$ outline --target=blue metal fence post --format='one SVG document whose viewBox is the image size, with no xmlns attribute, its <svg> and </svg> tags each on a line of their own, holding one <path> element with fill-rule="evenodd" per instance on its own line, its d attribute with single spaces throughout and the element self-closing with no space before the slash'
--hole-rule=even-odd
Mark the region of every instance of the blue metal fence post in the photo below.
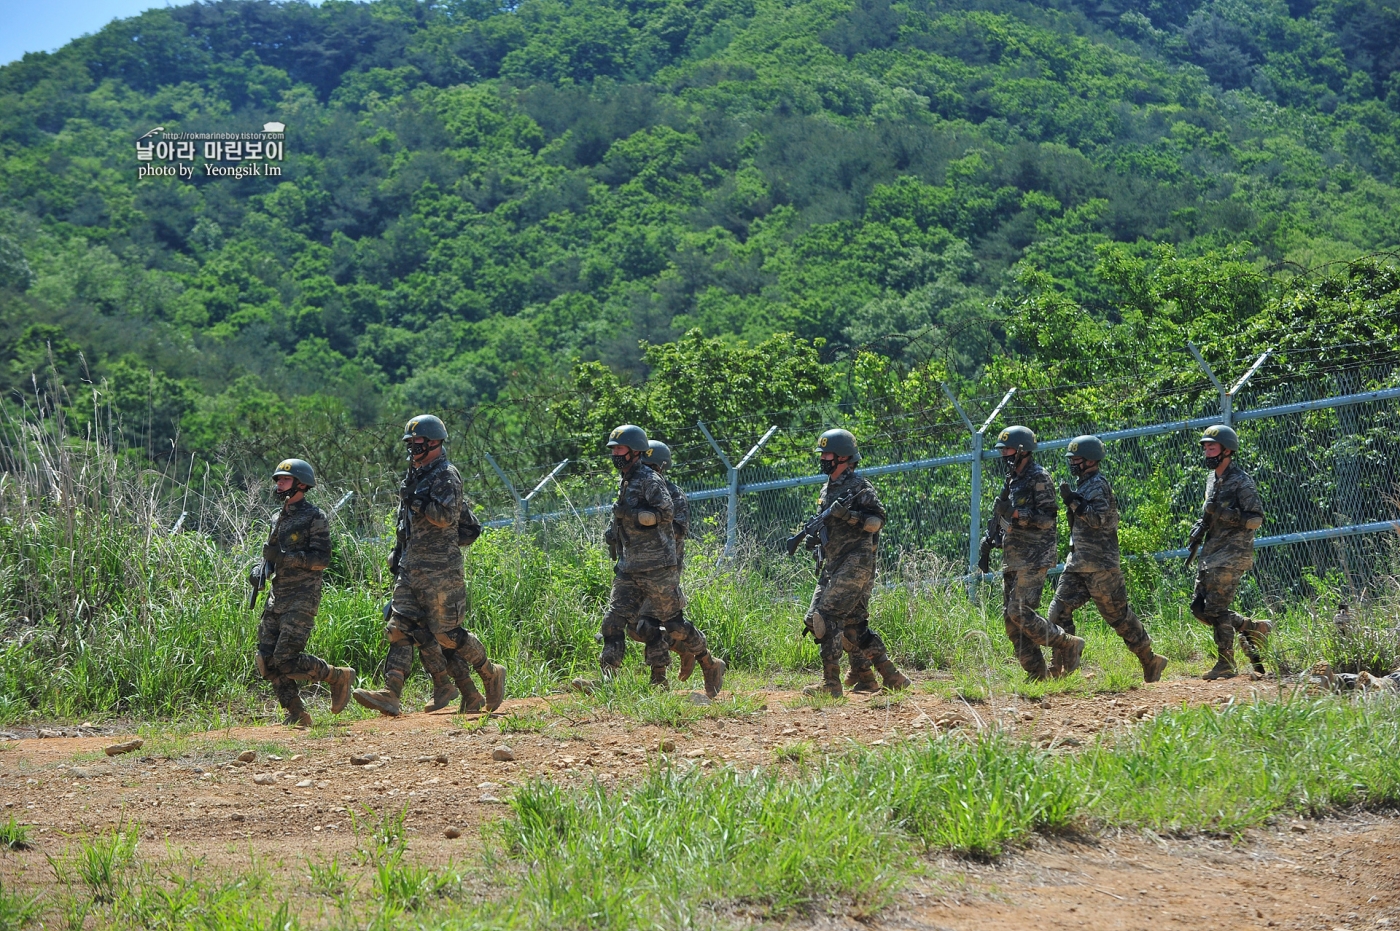
<svg viewBox="0 0 1400 931">
<path fill-rule="evenodd" d="M 737 528 L 738 503 L 740 492 L 740 473 L 769 441 L 779 428 L 775 425 L 770 427 L 760 440 L 753 446 L 737 465 L 732 464 L 702 421 L 697 421 L 698 427 L 714 449 L 726 468 L 728 475 L 728 507 L 724 556 L 726 560 L 732 557 L 737 543 Z"/>
<path fill-rule="evenodd" d="M 955 395 L 945 382 L 941 387 L 970 432 L 972 440 L 971 485 L 969 517 L 968 564 L 967 589 L 969 598 L 975 602 L 977 598 L 977 584 L 981 577 L 978 561 L 981 535 L 980 517 L 982 480 L 982 465 L 985 432 L 1009 402 L 1016 392 L 1014 387 L 1010 389 L 980 428 L 975 427 L 962 408 Z"/>
<path fill-rule="evenodd" d="M 518 533 L 523 532 L 524 526 L 525 505 L 512 482 L 494 459 L 488 451 L 484 453 L 486 459 L 505 485 L 510 493 L 515 504 L 514 530 Z"/>
</svg>

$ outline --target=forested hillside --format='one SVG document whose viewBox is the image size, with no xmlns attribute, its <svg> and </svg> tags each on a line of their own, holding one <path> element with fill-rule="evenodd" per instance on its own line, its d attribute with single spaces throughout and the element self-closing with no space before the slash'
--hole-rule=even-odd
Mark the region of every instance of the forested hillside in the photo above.
<svg viewBox="0 0 1400 931">
<path fill-rule="evenodd" d="M 1008 366 L 1039 362 L 1046 383 L 1151 372 L 1189 335 L 1226 360 L 1281 341 L 1363 354 L 1396 335 L 1398 282 L 1387 259 L 1297 279 L 1295 272 L 1400 246 L 1400 6 L 1393 0 L 953 0 L 573 0 L 277 3 L 225 0 L 152 11 L 0 70 L 0 385 L 16 405 L 57 372 L 79 421 L 93 410 L 90 383 L 136 447 L 203 451 L 310 415 L 362 426 L 424 409 L 550 410 L 554 425 L 530 440 L 557 442 L 638 399 L 624 387 L 660 364 L 699 381 L 748 366 L 726 400 L 737 409 L 856 399 L 874 382 L 913 405 L 944 377 L 999 385 Z M 288 127 L 281 178 L 137 178 L 136 139 L 149 130 L 246 131 L 275 119 Z M 522 443 L 539 417 L 497 413 L 492 427 Z"/>
</svg>

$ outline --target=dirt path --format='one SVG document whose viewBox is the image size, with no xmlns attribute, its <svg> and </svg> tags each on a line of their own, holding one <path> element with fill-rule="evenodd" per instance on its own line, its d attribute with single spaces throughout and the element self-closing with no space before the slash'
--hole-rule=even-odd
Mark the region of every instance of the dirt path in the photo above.
<svg viewBox="0 0 1400 931">
<path fill-rule="evenodd" d="M 1031 848 L 983 867 L 945 859 L 937 865 L 944 878 L 911 896 L 912 903 L 881 918 L 879 927 L 963 931 L 1094 929 L 1098 931 L 1157 928 L 1223 929 L 1246 928 L 1377 930 L 1400 927 L 1400 820 L 1369 816 L 1359 819 L 1293 822 L 1252 833 L 1239 844 L 1207 838 L 1174 839 L 1130 834 L 1092 840 L 1037 840 Z"/>
<path fill-rule="evenodd" d="M 501 710 L 512 722 L 420 714 L 309 731 L 252 726 L 177 738 L 157 738 L 134 753 L 106 759 L 101 750 L 122 735 L 0 741 L 0 822 L 12 815 L 31 827 L 32 849 L 0 857 L 0 880 L 10 888 L 51 882 L 43 854 L 60 852 L 72 836 L 139 822 L 144 851 L 178 850 L 203 857 L 207 865 L 246 863 L 250 851 L 287 861 L 330 856 L 353 848 L 349 811 L 407 809 L 413 856 L 429 863 L 474 856 L 473 838 L 483 823 L 501 817 L 513 787 L 536 776 L 567 783 L 626 783 L 662 757 L 695 766 L 782 766 L 779 750 L 793 756 L 920 737 L 933 728 L 1004 728 L 1066 753 L 1105 730 L 1128 726 L 1168 707 L 1276 696 L 1277 684 L 1239 679 L 1210 683 L 1182 678 L 1114 695 L 1058 696 L 1036 701 L 1004 696 L 970 704 L 917 691 L 899 703 L 863 696 L 821 708 L 803 704 L 796 693 L 776 691 L 749 695 L 756 712 L 738 717 L 704 718 L 681 730 L 649 725 L 564 697 L 508 701 Z M 1032 848 L 987 866 L 941 861 L 935 881 L 876 922 L 891 928 L 1141 928 L 1168 923 L 1173 926 L 1386 927 L 1354 922 L 1395 914 L 1400 826 L 1390 820 L 1299 825 L 1306 833 L 1267 831 L 1239 848 L 1206 839 L 1154 841 L 1132 836 L 1096 841 L 1037 841 Z M 509 746 L 513 761 L 492 758 L 502 743 Z M 244 748 L 255 752 L 251 764 L 235 762 Z M 457 840 L 443 836 L 447 827 L 463 832 Z"/>
</svg>

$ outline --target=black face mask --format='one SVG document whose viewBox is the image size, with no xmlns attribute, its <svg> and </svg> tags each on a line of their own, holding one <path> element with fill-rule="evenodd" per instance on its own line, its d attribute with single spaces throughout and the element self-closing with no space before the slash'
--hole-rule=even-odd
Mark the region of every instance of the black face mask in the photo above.
<svg viewBox="0 0 1400 931">
<path fill-rule="evenodd" d="M 819 469 L 821 473 L 829 476 L 835 471 L 838 465 L 838 461 L 834 458 L 829 460 L 825 459 L 819 460 Z"/>
<path fill-rule="evenodd" d="M 1081 478 L 1093 470 L 1093 463 L 1086 461 L 1082 461 L 1078 464 L 1070 463 L 1070 471 L 1073 476 L 1077 478 Z"/>
<path fill-rule="evenodd" d="M 1011 456 L 1005 456 L 1001 457 L 1001 468 L 1004 474 L 1009 475 L 1014 474 L 1019 464 L 1019 455 L 1013 455 Z"/>
<path fill-rule="evenodd" d="M 1204 458 L 1204 465 L 1209 470 L 1215 470 L 1224 460 L 1226 455 L 1222 454 L 1215 456 L 1209 456 Z"/>
<path fill-rule="evenodd" d="M 285 491 L 279 488 L 275 488 L 274 491 L 275 497 L 280 501 L 284 501 L 294 495 L 297 490 L 295 483 Z"/>
<path fill-rule="evenodd" d="M 621 472 L 625 472 L 631 463 L 631 456 L 630 455 L 612 455 L 611 457 L 613 464 L 617 471 Z"/>
</svg>

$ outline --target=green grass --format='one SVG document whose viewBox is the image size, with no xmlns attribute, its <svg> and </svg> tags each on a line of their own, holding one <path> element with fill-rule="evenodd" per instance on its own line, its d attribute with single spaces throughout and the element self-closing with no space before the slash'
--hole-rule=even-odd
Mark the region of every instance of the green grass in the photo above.
<svg viewBox="0 0 1400 931">
<path fill-rule="evenodd" d="M 924 854 L 943 851 L 981 859 L 1002 855 L 1033 835 L 1117 829 L 1232 836 L 1281 817 L 1320 816 L 1339 810 L 1392 810 L 1400 801 L 1400 700 L 1392 696 L 1285 696 L 1276 700 L 1171 710 L 1074 753 L 1041 750 L 996 731 L 925 736 L 894 745 L 823 754 L 799 741 L 774 755 L 795 764 L 742 772 L 657 763 L 638 781 L 611 789 L 600 784 L 567 787 L 540 780 L 517 788 L 504 818 L 494 823 L 467 862 L 432 867 L 415 857 L 403 809 L 354 816 L 356 855 L 293 868 L 253 859 L 247 869 L 215 872 L 177 852 L 145 863 L 131 862 L 135 835 L 130 828 L 84 843 L 55 868 L 68 884 L 36 907 L 55 924 L 85 916 L 88 928 L 162 927 L 173 931 L 278 927 L 624 929 L 713 927 L 746 920 L 779 923 L 828 910 L 863 918 L 879 911 L 928 866 Z M 0 894 L 0 915 L 21 913 L 28 900 Z"/>
<path fill-rule="evenodd" d="M 10 850 L 20 850 L 27 849 L 30 844 L 30 827 L 18 823 L 13 815 L 6 822 L 0 825 L 0 847 Z"/>
<path fill-rule="evenodd" d="M 244 609 L 241 581 L 252 543 L 230 548 L 198 534 L 152 535 L 120 515 L 73 508 L 77 543 L 68 543 L 63 515 L 38 509 L 0 528 L 0 563 L 33 583 L 22 592 L 26 621 L 0 616 L 8 635 L 0 639 L 0 720 L 137 718 L 212 727 L 280 718 L 267 684 L 256 677 L 252 664 L 257 614 Z M 598 648 L 595 637 L 607 600 L 612 572 L 601 547 L 583 527 L 552 532 L 547 549 L 532 536 L 490 532 L 475 544 L 467 557 L 468 623 L 494 658 L 508 666 L 508 696 L 542 695 L 562 691 L 573 676 L 595 676 Z M 1026 684 L 1005 639 L 996 585 L 980 586 L 978 602 L 970 602 L 961 586 L 929 586 L 926 578 L 943 570 L 909 560 L 885 573 L 871 604 L 872 620 L 902 667 L 952 672 L 966 698 L 1017 691 L 1032 698 L 1046 693 L 1119 691 L 1140 681 L 1140 667 L 1091 607 L 1077 613 L 1078 630 L 1088 640 L 1084 675 L 1053 683 Z M 819 663 L 815 644 L 802 634 L 801 618 L 814 581 L 807 566 L 746 544 L 739 560 L 721 562 L 719 539 L 694 540 L 684 583 L 690 600 L 687 612 L 734 675 L 798 685 L 816 680 Z M 355 666 L 364 685 L 375 686 L 384 649 L 380 611 L 387 590 L 382 545 L 336 532 L 336 553 L 310 650 L 334 664 Z M 1341 669 L 1387 670 L 1400 660 L 1400 646 L 1389 632 L 1399 611 L 1384 597 L 1358 612 L 1358 632 L 1341 638 L 1330 625 L 1340 582 L 1314 579 L 1315 599 L 1269 609 L 1278 624 L 1268 652 L 1271 666 L 1299 671 L 1324 658 Z M 1200 672 L 1212 651 L 1209 631 L 1188 615 L 1189 580 L 1154 570 L 1132 592 L 1160 651 L 1171 659 L 1168 676 Z M 607 699 L 638 719 L 682 725 L 697 713 L 670 700 Z M 332 725 L 325 688 L 304 690 L 321 734 Z M 642 670 L 640 645 L 630 643 L 622 679 Z M 415 705 L 430 687 L 419 671 L 409 682 L 407 699 Z M 337 721 L 357 721 L 370 714 L 353 704 Z M 71 604 L 91 606 L 74 615 Z"/>
</svg>

